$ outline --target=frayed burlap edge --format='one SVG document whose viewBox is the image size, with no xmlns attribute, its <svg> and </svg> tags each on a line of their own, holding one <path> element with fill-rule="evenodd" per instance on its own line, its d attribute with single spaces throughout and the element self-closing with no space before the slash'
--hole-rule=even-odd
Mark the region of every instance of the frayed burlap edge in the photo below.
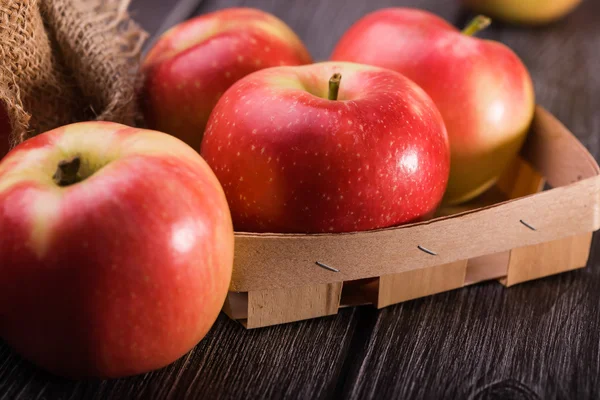
<svg viewBox="0 0 600 400">
<path fill-rule="evenodd" d="M 127 10 L 130 0 L 0 0 L 0 101 L 5 104 L 12 127 L 11 143 L 15 145 L 35 135 L 65 124 L 93 119 L 112 121 L 132 125 L 139 117 L 135 96 L 140 52 L 147 35 L 130 17 Z"/>
</svg>

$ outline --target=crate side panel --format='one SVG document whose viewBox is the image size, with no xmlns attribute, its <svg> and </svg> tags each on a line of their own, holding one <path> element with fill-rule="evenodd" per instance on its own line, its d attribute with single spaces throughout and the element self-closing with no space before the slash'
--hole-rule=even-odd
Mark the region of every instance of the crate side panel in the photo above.
<svg viewBox="0 0 600 400">
<path fill-rule="evenodd" d="M 588 233 L 531 246 L 513 249 L 511 252 L 508 271 L 506 279 L 501 281 L 504 285 L 509 286 L 579 268 L 585 267 L 588 260 L 592 237 L 592 233 Z"/>
<path fill-rule="evenodd" d="M 589 178 L 595 177 L 600 174 L 600 168 L 594 158 L 567 128 L 549 112 L 538 106 L 535 115 L 531 130 L 528 136 L 522 152 L 523 158 L 545 177 L 546 181 L 553 187 L 563 186 Z"/>
<path fill-rule="evenodd" d="M 248 318 L 246 324 L 248 328 L 255 328 L 332 315 L 338 312 L 343 283 L 320 284 L 312 286 L 256 291 L 248 292 Z"/>
<path fill-rule="evenodd" d="M 465 280 L 467 260 L 464 260 L 456 262 L 394 274 L 387 275 L 379 277 L 379 290 L 377 306 L 379 308 L 406 301 L 459 288 L 463 286 Z"/>
</svg>

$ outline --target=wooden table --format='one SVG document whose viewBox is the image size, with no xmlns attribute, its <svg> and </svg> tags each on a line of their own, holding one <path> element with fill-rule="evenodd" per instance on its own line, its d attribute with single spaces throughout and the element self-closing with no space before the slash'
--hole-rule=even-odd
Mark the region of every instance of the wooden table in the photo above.
<svg viewBox="0 0 600 400">
<path fill-rule="evenodd" d="M 600 249 L 596 236 L 589 266 L 585 269 L 506 289 L 492 282 L 394 306 L 378 311 L 369 307 L 342 310 L 337 316 L 251 331 L 247 331 L 222 315 L 207 337 L 190 353 L 170 366 L 146 375 L 121 380 L 73 382 L 53 377 L 24 361 L 0 342 L 0 399 L 78 399 L 287 398 L 415 398 L 532 399 L 600 398 Z M 501 41 L 516 51 L 530 69 L 535 82 L 538 102 L 552 112 L 576 134 L 597 159 L 600 155 L 600 0 L 586 0 L 578 10 L 563 21 L 541 28 L 518 28 L 497 23 L 480 35 Z M 383 7 L 407 5 L 421 7 L 435 12 L 460 26 L 464 24 L 469 15 L 458 7 L 456 0 L 204 0 L 195 13 L 201 14 L 224 7 L 240 5 L 258 7 L 271 12 L 283 19 L 302 37 L 317 61 L 326 59 L 338 39 L 351 23 L 367 12 Z M 138 18 L 149 31 L 156 32 L 175 2 L 171 0 L 136 0 L 132 6 Z"/>
</svg>

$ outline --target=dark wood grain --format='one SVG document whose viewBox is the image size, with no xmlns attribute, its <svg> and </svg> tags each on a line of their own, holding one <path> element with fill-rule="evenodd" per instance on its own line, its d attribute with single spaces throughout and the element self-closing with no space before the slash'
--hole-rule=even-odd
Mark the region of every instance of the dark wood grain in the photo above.
<svg viewBox="0 0 600 400">
<path fill-rule="evenodd" d="M 342 372 L 346 355 L 357 327 L 357 310 L 347 309 L 334 317 L 249 331 L 222 315 L 205 339 L 192 351 L 169 367 L 145 375 L 110 381 L 88 381 L 74 382 L 54 377 L 34 367 L 13 353 L 5 346 L 0 347 L 0 399 L 94 399 L 98 400 L 188 398 L 224 399 L 231 398 L 325 398 L 334 394 L 337 381 Z"/>
<path fill-rule="evenodd" d="M 523 285 L 506 290 L 497 284 L 492 283 L 416 301 L 384 310 L 377 315 L 372 333 L 360 352 L 356 353 L 343 392 L 347 398 L 371 398 L 376 394 L 386 398 L 487 398 L 494 393 L 512 389 L 521 393 L 515 398 L 595 398 L 598 393 L 598 378 L 600 371 L 598 352 L 599 312 L 598 269 L 594 268 Z"/>
<path fill-rule="evenodd" d="M 207 337 L 188 355 L 165 369 L 141 376 L 111 381 L 72 382 L 53 377 L 22 360 L 0 343 L 0 399 L 24 399 L 303 398 L 386 398 L 559 399 L 600 398 L 600 248 L 596 236 L 589 265 L 584 269 L 506 289 L 495 283 L 488 283 L 398 305 L 379 311 L 366 307 L 343 311 L 337 316 L 248 332 L 222 315 Z M 600 151 L 600 1 L 587 0 L 577 11 L 564 20 L 542 28 L 515 27 L 496 23 L 481 36 L 501 41 L 515 50 L 529 68 L 534 79 L 538 101 L 553 113 L 575 133 L 598 160 Z M 461 26 L 470 14 L 458 6 L 458 1 L 437 0 L 204 0 L 197 12 L 201 14 L 230 6 L 251 6 L 272 12 L 288 23 L 306 43 L 316 60 L 325 60 L 341 35 L 352 23 L 367 12 L 383 7 L 409 5 L 430 10 Z M 134 12 L 149 31 L 157 30 L 175 3 L 167 0 L 138 0 L 133 2 Z"/>
</svg>

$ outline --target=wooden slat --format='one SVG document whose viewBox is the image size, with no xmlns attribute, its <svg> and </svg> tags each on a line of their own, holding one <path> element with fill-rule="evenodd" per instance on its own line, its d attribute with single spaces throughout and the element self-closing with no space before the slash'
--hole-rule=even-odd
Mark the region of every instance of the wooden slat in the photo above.
<svg viewBox="0 0 600 400">
<path fill-rule="evenodd" d="M 532 133 L 528 136 L 522 152 L 523 156 L 531 165 L 536 170 L 543 176 L 552 187 L 562 187 L 586 179 L 598 176 L 600 172 L 600 168 L 597 162 L 580 141 L 573 136 L 560 121 L 539 106 L 533 122 Z"/>
<path fill-rule="evenodd" d="M 459 288 L 464 285 L 467 264 L 467 260 L 464 260 L 448 264 L 414 270 L 392 275 L 381 276 L 379 279 L 379 291 L 377 307 L 382 308 L 394 304 Z"/>
<path fill-rule="evenodd" d="M 591 233 L 584 234 L 532 246 L 517 248 L 511 251 L 507 277 L 500 281 L 506 286 L 510 286 L 527 281 L 533 280 L 586 266 L 588 259 L 592 237 Z"/>
<path fill-rule="evenodd" d="M 320 317 L 336 314 L 339 308 L 342 287 L 342 283 L 334 283 L 301 287 L 261 291 L 252 291 L 248 293 L 248 319 L 243 324 L 250 329 Z"/>
</svg>

